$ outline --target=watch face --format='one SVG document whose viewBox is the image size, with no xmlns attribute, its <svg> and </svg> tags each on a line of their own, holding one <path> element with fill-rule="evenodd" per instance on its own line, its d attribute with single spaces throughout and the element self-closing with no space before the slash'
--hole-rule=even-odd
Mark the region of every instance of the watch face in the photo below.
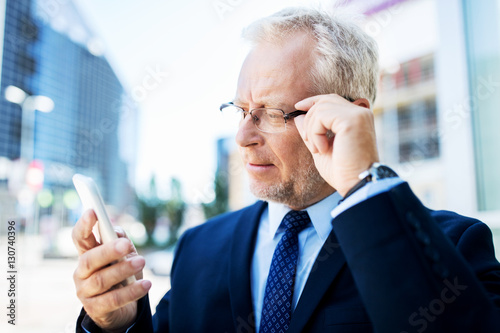
<svg viewBox="0 0 500 333">
<path fill-rule="evenodd" d="M 398 177 L 397 173 L 395 172 L 390 168 L 384 165 L 377 165 L 379 166 L 375 167 L 375 178 L 378 179 L 382 179 L 389 178 Z"/>
</svg>

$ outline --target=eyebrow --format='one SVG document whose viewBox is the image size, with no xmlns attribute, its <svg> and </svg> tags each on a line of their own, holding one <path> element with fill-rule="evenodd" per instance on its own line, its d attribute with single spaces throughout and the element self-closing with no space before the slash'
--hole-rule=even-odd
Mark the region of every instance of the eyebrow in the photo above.
<svg viewBox="0 0 500 333">
<path fill-rule="evenodd" d="M 273 96 L 267 96 L 269 97 L 264 97 L 259 100 L 256 104 L 261 105 L 268 107 L 277 108 L 281 109 L 287 107 L 287 105 L 283 103 L 281 98 L 271 97 Z M 244 105 L 248 105 L 248 103 L 244 103 L 236 97 L 233 101 L 234 104 L 237 105 L 241 106 L 242 104 Z"/>
</svg>

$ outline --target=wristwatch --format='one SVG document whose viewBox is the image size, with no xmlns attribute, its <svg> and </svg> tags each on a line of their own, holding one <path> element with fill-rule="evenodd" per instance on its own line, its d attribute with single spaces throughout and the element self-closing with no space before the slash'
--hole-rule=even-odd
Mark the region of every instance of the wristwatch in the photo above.
<svg viewBox="0 0 500 333">
<path fill-rule="evenodd" d="M 343 199 L 344 200 L 349 196 L 364 186 L 369 182 L 376 182 L 383 179 L 387 178 L 391 178 L 398 177 L 397 173 L 387 166 L 376 162 L 371 165 L 369 169 L 359 174 L 358 178 L 361 180 L 353 187 L 349 190 Z"/>
</svg>

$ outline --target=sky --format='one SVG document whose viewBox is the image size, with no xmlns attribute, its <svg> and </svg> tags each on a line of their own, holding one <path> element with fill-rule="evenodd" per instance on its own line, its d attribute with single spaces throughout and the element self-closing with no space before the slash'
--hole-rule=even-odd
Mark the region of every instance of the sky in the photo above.
<svg viewBox="0 0 500 333">
<path fill-rule="evenodd" d="M 155 174 L 160 195 L 167 195 L 171 177 L 180 178 L 186 199 L 199 198 L 199 193 L 211 188 L 216 167 L 216 140 L 221 137 L 232 137 L 237 129 L 224 127 L 219 120 L 219 105 L 233 98 L 240 67 L 248 50 L 247 46 L 240 39 L 242 29 L 255 20 L 288 6 L 306 4 L 329 4 L 333 1 L 279 0 L 187 0 L 183 1 L 123 0 L 75 0 L 88 25 L 105 44 L 105 55 L 127 90 L 139 104 L 141 114 L 138 126 L 138 148 L 135 181 L 137 188 L 144 193 L 148 185 L 151 175 Z M 204 195 L 200 201 L 210 201 L 210 195 Z"/>
</svg>

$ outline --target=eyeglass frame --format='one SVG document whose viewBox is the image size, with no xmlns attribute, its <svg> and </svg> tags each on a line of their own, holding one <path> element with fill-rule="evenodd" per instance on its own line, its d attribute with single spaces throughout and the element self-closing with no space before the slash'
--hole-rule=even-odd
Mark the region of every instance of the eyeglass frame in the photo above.
<svg viewBox="0 0 500 333">
<path fill-rule="evenodd" d="M 248 111 L 246 111 L 241 107 L 236 105 L 232 102 L 228 102 L 230 103 L 222 103 L 219 109 L 222 112 L 224 108 L 231 106 L 241 109 L 243 115 L 248 114 L 252 117 L 252 111 L 259 109 L 269 109 L 278 110 L 282 112 L 283 113 L 283 117 L 285 121 L 285 130 L 278 132 L 268 132 L 264 131 L 258 127 L 257 127 L 255 119 L 253 118 L 252 119 L 253 124 L 255 125 L 257 129 L 263 132 L 268 133 L 280 133 L 285 131 L 286 129 L 287 120 L 292 119 L 301 115 L 307 114 L 308 111 L 298 110 L 293 111 L 288 113 L 286 113 L 282 110 L 277 108 L 255 108 Z M 342 97 L 345 99 L 349 101 L 350 102 L 354 102 L 354 99 L 347 97 Z M 245 116 L 243 116 L 244 120 Z"/>
<path fill-rule="evenodd" d="M 285 121 L 285 128 L 286 130 L 286 126 L 287 120 L 292 119 L 298 116 L 303 115 L 307 113 L 307 111 L 297 110 L 293 111 L 289 113 L 285 113 L 283 110 L 276 108 L 255 108 L 248 111 L 246 111 L 241 107 L 236 105 L 232 102 L 228 102 L 230 103 L 223 103 L 219 108 L 221 112 L 222 112 L 224 108 L 231 106 L 233 106 L 239 108 L 243 113 L 244 114 L 249 114 L 251 117 L 253 111 L 259 109 L 267 109 L 278 110 L 282 112 L 283 113 L 283 117 Z M 255 120 L 253 117 L 252 120 L 255 126 Z M 257 127 L 259 130 L 265 132 L 262 130 Z M 243 116 L 243 120 L 244 118 L 246 116 Z"/>
</svg>

